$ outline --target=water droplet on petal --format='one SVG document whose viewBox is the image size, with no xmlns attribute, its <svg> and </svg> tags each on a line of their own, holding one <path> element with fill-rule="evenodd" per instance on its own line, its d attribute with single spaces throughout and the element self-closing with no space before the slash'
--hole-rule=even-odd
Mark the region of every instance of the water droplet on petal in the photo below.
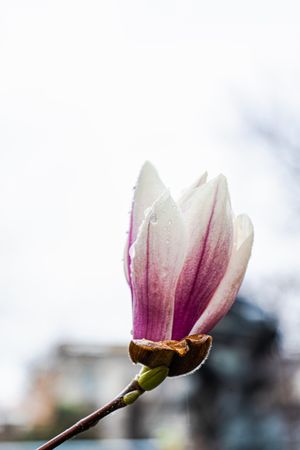
<svg viewBox="0 0 300 450">
<path fill-rule="evenodd" d="M 154 213 L 153 213 L 150 218 L 150 222 L 153 224 L 157 224 L 158 220 L 157 215 Z"/>
<path fill-rule="evenodd" d="M 129 250 L 129 255 L 132 260 L 135 256 L 135 249 L 134 245 L 132 245 Z"/>
<path fill-rule="evenodd" d="M 169 271 L 168 273 L 168 268 L 164 267 L 163 269 L 162 267 L 161 276 L 164 280 L 165 279 L 168 277 Z"/>
</svg>

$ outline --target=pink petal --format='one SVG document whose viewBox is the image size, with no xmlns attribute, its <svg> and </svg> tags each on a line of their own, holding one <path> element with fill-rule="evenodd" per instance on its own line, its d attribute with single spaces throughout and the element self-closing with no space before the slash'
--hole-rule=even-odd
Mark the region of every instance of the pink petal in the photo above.
<svg viewBox="0 0 300 450">
<path fill-rule="evenodd" d="M 247 215 L 241 215 L 236 218 L 234 226 L 234 243 L 230 260 L 225 274 L 218 288 L 214 294 L 207 307 L 192 329 L 190 334 L 199 333 L 208 333 L 224 315 L 228 312 L 234 301 L 243 279 L 251 253 L 253 241 L 253 226 Z"/>
<path fill-rule="evenodd" d="M 187 255 L 178 283 L 176 293 L 172 339 L 180 339 L 188 335 L 197 318 L 201 315 L 207 306 L 225 273 L 231 254 L 233 235 L 233 221 L 226 179 L 221 175 L 208 183 L 200 186 L 188 201 L 188 206 L 183 211 L 189 239 Z"/>
<path fill-rule="evenodd" d="M 156 201 L 148 212 L 140 229 L 137 238 L 130 251 L 132 260 L 131 265 L 131 274 L 133 298 L 133 334 L 135 339 L 145 338 L 155 341 L 170 339 L 171 335 L 174 304 L 175 290 L 179 274 L 182 268 L 186 249 L 186 243 L 184 223 L 179 209 L 167 191 Z"/>
<path fill-rule="evenodd" d="M 136 184 L 130 217 L 130 223 L 127 242 L 126 243 L 124 252 L 124 270 L 127 281 L 130 285 L 130 275 L 129 271 L 130 263 L 130 259 L 129 250 L 131 246 L 136 239 L 139 228 L 143 221 L 146 210 L 153 205 L 154 201 L 158 199 L 162 193 L 166 191 L 166 187 L 160 179 L 156 170 L 150 162 L 146 161 L 142 167 Z"/>
<path fill-rule="evenodd" d="M 194 194 L 197 193 L 197 189 L 201 186 L 205 184 L 207 181 L 207 176 L 208 176 L 207 172 L 205 172 L 187 189 L 185 190 L 181 196 L 178 201 L 178 204 L 182 210 L 184 210 L 188 209 L 189 205 L 190 202 Z"/>
</svg>

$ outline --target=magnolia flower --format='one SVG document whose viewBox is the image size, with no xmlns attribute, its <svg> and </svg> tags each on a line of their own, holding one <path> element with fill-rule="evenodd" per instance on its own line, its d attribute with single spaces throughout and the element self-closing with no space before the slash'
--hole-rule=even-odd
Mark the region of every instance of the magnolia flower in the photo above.
<svg viewBox="0 0 300 450">
<path fill-rule="evenodd" d="M 235 218 L 232 213 L 226 179 L 222 174 L 207 183 L 207 174 L 202 175 L 182 196 L 176 203 L 162 182 L 153 166 L 148 162 L 142 167 L 135 191 L 131 214 L 129 235 L 125 251 L 125 271 L 132 294 L 133 322 L 133 339 L 129 345 L 129 353 L 132 361 L 143 365 L 141 371 L 123 391 L 109 403 L 81 420 L 43 445 L 38 450 L 52 449 L 69 439 L 97 424 L 102 418 L 115 411 L 133 403 L 145 392 L 156 388 L 168 377 L 186 374 L 198 368 L 207 358 L 212 342 L 211 336 L 205 334 L 227 313 L 234 300 L 244 276 L 250 255 L 253 241 L 253 229 L 250 219 L 243 214 Z"/>
<path fill-rule="evenodd" d="M 250 255 L 253 241 L 253 226 L 247 215 L 234 216 L 231 207 L 226 178 L 222 174 L 207 183 L 207 173 L 204 174 L 175 202 L 152 165 L 147 161 L 141 170 L 135 190 L 131 214 L 130 226 L 125 257 L 125 271 L 132 294 L 133 322 L 133 340 L 146 339 L 152 341 L 179 341 L 191 335 L 208 333 L 228 311 L 233 303 L 244 276 Z"/>
</svg>

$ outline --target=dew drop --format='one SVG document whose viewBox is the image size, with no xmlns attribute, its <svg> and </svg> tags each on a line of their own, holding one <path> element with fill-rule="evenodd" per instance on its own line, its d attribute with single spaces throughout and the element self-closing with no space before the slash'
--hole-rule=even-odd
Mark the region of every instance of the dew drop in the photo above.
<svg viewBox="0 0 300 450">
<path fill-rule="evenodd" d="M 129 255 L 132 260 L 135 256 L 135 250 L 134 246 L 131 246 L 129 250 Z"/>
<path fill-rule="evenodd" d="M 150 218 L 150 222 L 153 224 L 157 224 L 158 220 L 157 215 L 154 213 L 153 213 Z"/>
<path fill-rule="evenodd" d="M 161 273 L 161 277 L 164 279 L 166 279 L 168 276 L 168 268 L 163 268 Z"/>
</svg>

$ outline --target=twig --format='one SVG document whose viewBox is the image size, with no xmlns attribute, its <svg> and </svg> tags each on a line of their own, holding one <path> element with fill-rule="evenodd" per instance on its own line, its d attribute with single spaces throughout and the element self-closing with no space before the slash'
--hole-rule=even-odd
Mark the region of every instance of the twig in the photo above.
<svg viewBox="0 0 300 450">
<path fill-rule="evenodd" d="M 64 431 L 41 446 L 36 449 L 39 450 L 50 450 L 56 448 L 64 442 L 83 432 L 96 425 L 101 419 L 115 411 L 128 405 L 135 401 L 139 396 L 145 392 L 143 388 L 139 384 L 136 377 L 116 398 L 99 409 L 79 421 L 69 428 Z"/>
</svg>

